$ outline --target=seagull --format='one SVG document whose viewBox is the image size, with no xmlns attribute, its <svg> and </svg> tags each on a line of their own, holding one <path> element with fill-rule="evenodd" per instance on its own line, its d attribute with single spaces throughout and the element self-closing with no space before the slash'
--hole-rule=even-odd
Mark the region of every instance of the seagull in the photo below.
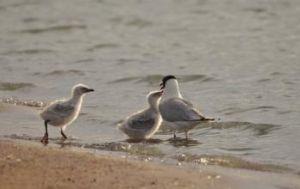
<svg viewBox="0 0 300 189">
<path fill-rule="evenodd" d="M 41 141 L 42 143 L 47 144 L 48 142 L 48 124 L 62 128 L 61 129 L 61 134 L 64 140 L 68 138 L 67 137 L 64 133 L 64 131 L 68 125 L 70 125 L 78 116 L 82 105 L 82 101 L 83 97 L 86 93 L 93 92 L 94 90 L 82 84 L 76 84 L 72 89 L 72 94 L 70 98 L 66 100 L 60 100 L 52 102 L 49 106 L 45 107 L 45 108 L 40 114 L 41 117 L 44 121 L 45 128 L 45 132 L 44 136 Z"/>
<path fill-rule="evenodd" d="M 118 128 L 126 134 L 132 139 L 149 139 L 159 128 L 161 124 L 162 120 L 161 116 L 159 112 L 158 106 L 162 93 L 162 91 L 152 91 L 154 92 L 150 92 L 147 96 L 147 100 L 149 104 L 149 107 L 131 115 L 126 118 L 124 122 L 118 125 Z"/>
<path fill-rule="evenodd" d="M 201 122 L 214 120 L 214 118 L 207 118 L 200 113 L 193 105 L 192 103 L 184 99 L 181 94 L 179 88 L 178 82 L 175 76 L 171 75 L 166 75 L 168 76 L 163 77 L 162 81 L 160 85 L 163 92 L 159 106 L 159 109 L 164 122 L 162 123 L 168 126 L 173 130 L 174 134 L 174 139 L 176 139 L 176 131 L 181 131 L 185 132 L 186 140 L 188 140 L 188 131 L 192 129 Z"/>
</svg>

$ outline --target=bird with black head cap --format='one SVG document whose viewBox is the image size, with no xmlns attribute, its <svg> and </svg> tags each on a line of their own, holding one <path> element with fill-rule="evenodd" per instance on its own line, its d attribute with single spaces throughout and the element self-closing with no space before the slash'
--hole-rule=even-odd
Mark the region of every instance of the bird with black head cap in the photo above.
<svg viewBox="0 0 300 189">
<path fill-rule="evenodd" d="M 163 93 L 159 106 L 160 113 L 163 119 L 163 124 L 164 124 L 172 129 L 174 134 L 174 140 L 176 137 L 176 132 L 184 132 L 187 140 L 188 140 L 188 131 L 192 129 L 197 125 L 202 122 L 213 121 L 215 118 L 208 118 L 203 115 L 196 109 L 192 103 L 188 101 L 183 98 L 180 91 L 178 82 L 176 77 L 172 75 L 168 75 L 163 77 L 160 86 Z"/>
</svg>

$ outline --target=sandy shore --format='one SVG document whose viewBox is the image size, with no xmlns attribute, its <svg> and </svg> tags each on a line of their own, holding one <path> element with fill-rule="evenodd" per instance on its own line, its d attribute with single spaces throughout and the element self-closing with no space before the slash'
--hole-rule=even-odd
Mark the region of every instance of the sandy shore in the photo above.
<svg viewBox="0 0 300 189">
<path fill-rule="evenodd" d="M 117 156 L 99 155 L 83 149 L 75 148 L 59 148 L 55 146 L 44 146 L 38 143 L 15 140 L 0 140 L 0 189 L 10 189 L 19 188 L 30 189 L 83 188 L 120 189 L 163 188 L 179 189 L 183 188 L 188 189 L 192 188 L 211 189 L 235 189 L 239 188 L 244 189 L 257 189 L 300 188 L 300 175 L 285 173 L 265 172 L 232 168 L 227 168 L 216 166 L 206 166 L 199 168 L 169 166 L 164 164 L 160 164 L 151 162 L 144 162 L 120 158 Z"/>
<path fill-rule="evenodd" d="M 128 188 L 132 189 L 149 188 L 199 188 L 200 185 L 202 189 L 209 188 L 234 188 L 223 175 L 216 177 L 215 173 L 207 172 L 199 172 L 162 165 L 122 159 L 118 159 L 114 157 L 96 155 L 86 152 L 74 151 L 66 149 L 59 149 L 47 146 L 43 148 L 41 145 L 21 144 L 20 142 L 0 141 L 0 181 L 2 189 L 23 188 L 39 189 L 44 188 L 50 189 L 59 188 L 99 188 L 106 189 Z"/>
</svg>

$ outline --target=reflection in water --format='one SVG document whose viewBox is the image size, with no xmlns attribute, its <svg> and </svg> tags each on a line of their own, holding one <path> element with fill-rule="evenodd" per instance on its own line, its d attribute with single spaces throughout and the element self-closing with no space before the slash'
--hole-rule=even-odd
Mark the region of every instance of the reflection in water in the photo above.
<svg viewBox="0 0 300 189">
<path fill-rule="evenodd" d="M 84 147 L 87 148 L 95 149 L 99 150 L 114 151 L 124 152 L 128 153 L 132 155 L 145 156 L 149 156 L 160 157 L 164 156 L 163 152 L 161 151 L 159 147 L 155 146 L 150 146 L 145 143 L 132 143 L 114 142 L 110 142 L 112 143 L 94 144 L 85 144 Z"/>
<path fill-rule="evenodd" d="M 198 140 L 192 139 L 185 140 L 187 139 L 185 138 L 176 137 L 176 139 L 172 138 L 168 139 L 169 144 L 170 144 L 175 147 L 187 147 L 196 146 L 201 144 Z"/>
<path fill-rule="evenodd" d="M 151 138 L 149 139 L 127 139 L 126 142 L 131 143 L 138 143 L 153 144 L 159 144 L 165 141 L 162 141 L 164 140 Z"/>
<path fill-rule="evenodd" d="M 42 137 L 36 137 L 24 134 L 22 135 L 11 134 L 13 135 L 4 135 L 5 138 L 16 139 L 21 140 L 25 140 L 38 142 L 40 141 Z M 51 141 L 57 144 L 61 144 L 63 141 L 66 145 L 67 144 L 70 142 L 71 145 L 71 142 L 78 141 L 78 139 L 76 138 L 74 138 L 70 136 L 67 140 L 62 140 L 64 139 L 60 137 L 50 138 L 49 136 L 49 141 Z"/>
</svg>

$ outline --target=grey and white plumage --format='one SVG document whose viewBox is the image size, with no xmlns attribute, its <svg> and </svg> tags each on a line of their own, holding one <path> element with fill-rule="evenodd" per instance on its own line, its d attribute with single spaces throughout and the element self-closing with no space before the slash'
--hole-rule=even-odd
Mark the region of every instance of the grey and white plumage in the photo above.
<svg viewBox="0 0 300 189">
<path fill-rule="evenodd" d="M 49 106 L 45 107 L 43 111 L 39 114 L 44 121 L 45 127 L 45 134 L 41 142 L 47 144 L 48 142 L 48 127 L 47 129 L 48 124 L 61 128 L 61 134 L 65 140 L 67 138 L 63 131 L 65 130 L 68 125 L 69 125 L 78 117 L 82 104 L 83 97 L 86 93 L 94 91 L 94 89 L 91 89 L 85 85 L 81 84 L 77 84 L 72 88 L 72 92 L 71 97 L 65 100 L 59 100 L 52 102 Z"/>
<path fill-rule="evenodd" d="M 180 92 L 178 82 L 175 76 L 170 75 L 162 78 L 161 88 L 163 92 L 162 98 L 160 102 L 159 107 L 160 112 L 163 119 L 163 123 L 172 129 L 174 133 L 174 138 L 176 138 L 176 133 L 177 131 L 181 132 L 184 131 L 186 135 L 186 139 L 188 139 L 188 131 L 192 129 L 201 122 L 206 121 L 215 120 L 212 118 L 207 118 L 200 113 L 194 106 L 193 104 L 183 98 Z"/>
<path fill-rule="evenodd" d="M 118 128 L 126 134 L 129 138 L 134 139 L 147 139 L 152 137 L 159 128 L 161 124 L 162 121 L 158 108 L 159 101 L 162 93 L 162 91 L 153 91 L 155 92 L 150 92 L 147 96 L 149 107 L 145 109 L 131 115 L 126 118 L 125 121 L 118 125 Z"/>
</svg>

